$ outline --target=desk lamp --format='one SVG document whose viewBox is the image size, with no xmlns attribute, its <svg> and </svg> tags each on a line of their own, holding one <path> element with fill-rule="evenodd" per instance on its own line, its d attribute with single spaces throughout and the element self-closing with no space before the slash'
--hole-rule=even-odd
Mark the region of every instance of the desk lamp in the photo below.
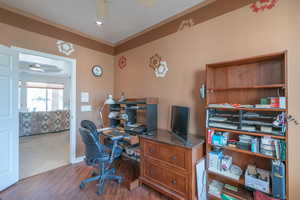
<svg viewBox="0 0 300 200">
<path fill-rule="evenodd" d="M 115 104 L 115 100 L 114 102 L 113 97 L 112 95 L 108 95 L 108 96 L 101 107 L 99 111 L 100 117 L 100 122 L 101 124 L 100 125 L 102 129 L 104 126 L 103 116 L 102 113 L 104 109 L 105 105 L 110 105 Z"/>
</svg>

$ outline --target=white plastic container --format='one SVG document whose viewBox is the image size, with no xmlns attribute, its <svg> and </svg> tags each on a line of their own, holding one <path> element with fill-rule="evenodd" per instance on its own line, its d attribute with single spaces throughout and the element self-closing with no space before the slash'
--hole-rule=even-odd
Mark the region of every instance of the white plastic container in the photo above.
<svg viewBox="0 0 300 200">
<path fill-rule="evenodd" d="M 256 168 L 258 169 L 256 169 L 258 173 L 264 173 L 268 174 L 267 179 L 267 181 L 261 180 L 253 177 L 249 175 L 248 174 L 248 169 L 246 170 L 245 177 L 245 185 L 249 187 L 269 194 L 270 192 L 270 172 L 262 169 Z"/>
</svg>

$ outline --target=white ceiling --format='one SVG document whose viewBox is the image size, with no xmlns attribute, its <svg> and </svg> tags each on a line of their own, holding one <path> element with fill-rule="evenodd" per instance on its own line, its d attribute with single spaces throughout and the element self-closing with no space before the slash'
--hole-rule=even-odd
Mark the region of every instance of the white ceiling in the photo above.
<svg viewBox="0 0 300 200">
<path fill-rule="evenodd" d="M 105 24 L 100 28 L 95 25 L 96 13 L 95 7 L 96 3 L 96 0 L 0 0 L 0 2 L 5 4 L 11 7 L 16 8 L 58 24 L 60 24 L 84 33 L 99 39 L 107 41 L 111 43 L 115 43 L 141 31 L 164 20 L 181 12 L 205 1 L 206 0 L 154 0 L 157 2 L 152 6 L 148 6 L 140 2 L 146 1 L 144 0 L 109 0 L 108 16 L 106 17 Z"/>
<path fill-rule="evenodd" d="M 65 61 L 60 60 L 56 60 L 39 56 L 20 53 L 19 56 L 20 63 L 19 67 L 20 73 L 42 75 L 54 76 L 59 77 L 65 77 L 69 75 L 70 71 L 68 66 Z M 36 69 L 36 68 L 40 69 L 38 71 L 36 70 L 32 70 L 32 67 Z"/>
</svg>

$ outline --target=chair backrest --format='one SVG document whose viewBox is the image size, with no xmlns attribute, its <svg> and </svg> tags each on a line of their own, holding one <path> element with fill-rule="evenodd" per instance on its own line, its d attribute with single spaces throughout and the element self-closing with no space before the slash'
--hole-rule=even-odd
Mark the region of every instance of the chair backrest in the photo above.
<svg viewBox="0 0 300 200">
<path fill-rule="evenodd" d="M 100 158 L 100 159 L 107 156 L 107 153 L 103 150 L 105 149 L 104 145 L 100 143 L 98 137 L 95 137 L 94 134 L 92 134 L 90 130 L 83 128 L 79 128 L 80 134 L 82 138 L 82 140 L 85 145 L 85 153 L 87 164 L 92 164 L 95 160 Z"/>
<path fill-rule="evenodd" d="M 81 127 L 87 129 L 96 137 L 98 137 L 98 133 L 96 125 L 91 121 L 89 120 L 82 120 L 81 123 Z"/>
</svg>

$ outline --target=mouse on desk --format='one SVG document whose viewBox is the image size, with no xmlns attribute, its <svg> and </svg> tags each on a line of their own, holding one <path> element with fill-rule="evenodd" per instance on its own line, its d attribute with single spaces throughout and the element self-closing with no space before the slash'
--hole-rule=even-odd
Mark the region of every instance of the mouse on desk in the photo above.
<svg viewBox="0 0 300 200">
<path fill-rule="evenodd" d="M 155 131 L 147 131 L 149 132 L 145 132 L 144 135 L 149 136 L 154 136 L 155 135 Z"/>
</svg>

